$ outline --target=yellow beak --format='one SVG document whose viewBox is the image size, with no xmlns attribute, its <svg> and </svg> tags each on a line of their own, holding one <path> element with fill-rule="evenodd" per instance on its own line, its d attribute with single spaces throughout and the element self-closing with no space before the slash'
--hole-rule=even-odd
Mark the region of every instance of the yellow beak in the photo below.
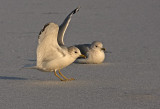
<svg viewBox="0 0 160 109">
<path fill-rule="evenodd" d="M 106 49 L 105 48 L 101 48 L 101 50 L 106 51 Z"/>
<path fill-rule="evenodd" d="M 86 56 L 82 54 L 78 57 L 86 58 Z"/>
</svg>

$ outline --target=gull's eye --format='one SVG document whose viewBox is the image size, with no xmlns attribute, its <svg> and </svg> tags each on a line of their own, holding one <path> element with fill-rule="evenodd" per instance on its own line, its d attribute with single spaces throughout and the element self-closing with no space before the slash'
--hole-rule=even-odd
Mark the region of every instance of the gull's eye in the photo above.
<svg viewBox="0 0 160 109">
<path fill-rule="evenodd" d="M 77 53 L 77 51 L 74 52 Z"/>
</svg>

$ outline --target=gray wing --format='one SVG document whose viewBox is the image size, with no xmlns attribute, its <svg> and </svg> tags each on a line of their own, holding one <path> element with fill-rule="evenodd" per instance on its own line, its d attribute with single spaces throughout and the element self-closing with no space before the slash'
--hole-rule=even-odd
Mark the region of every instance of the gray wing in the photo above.
<svg viewBox="0 0 160 109">
<path fill-rule="evenodd" d="M 65 32 L 71 20 L 72 15 L 79 11 L 80 6 L 79 8 L 78 6 L 78 8 L 74 9 L 65 19 L 61 25 L 59 26 L 58 39 L 57 38 L 59 45 L 64 45 L 64 41 L 63 40 Z"/>
<path fill-rule="evenodd" d="M 78 48 L 79 48 L 79 49 L 83 55 L 87 56 L 87 52 L 89 51 L 91 44 L 82 44 L 78 45 L 74 45 Z"/>
<path fill-rule="evenodd" d="M 60 57 L 64 56 L 64 52 L 63 54 L 62 49 L 57 42 L 57 37 L 59 28 L 57 24 L 51 23 L 47 24 L 43 29 L 44 30 L 40 32 L 42 33 L 39 35 L 39 43 L 37 49 L 37 66 L 41 66 L 41 65 L 43 61 L 52 60 L 58 57 Z"/>
</svg>

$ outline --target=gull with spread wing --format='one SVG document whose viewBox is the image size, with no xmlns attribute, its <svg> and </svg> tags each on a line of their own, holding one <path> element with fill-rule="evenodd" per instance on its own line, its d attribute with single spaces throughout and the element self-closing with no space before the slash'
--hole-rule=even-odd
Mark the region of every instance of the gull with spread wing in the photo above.
<svg viewBox="0 0 160 109">
<path fill-rule="evenodd" d="M 50 72 L 54 72 L 55 76 L 56 76 L 62 81 L 66 81 L 75 80 L 72 78 L 68 79 L 68 78 L 61 74 L 60 69 L 61 69 L 69 65 L 75 61 L 78 57 L 84 57 L 85 59 L 85 56 L 81 54 L 80 50 L 76 47 L 74 46 L 68 47 L 64 46 L 63 40 L 64 34 L 69 23 L 72 15 L 78 11 L 79 9 L 80 8 L 76 8 L 75 10 L 71 12 L 60 26 L 54 23 L 50 23 L 46 24 L 42 30 L 41 31 L 39 35 L 37 51 L 37 63 L 35 67 L 33 68 L 40 70 Z M 57 73 L 57 69 L 58 71 L 58 73 L 64 78 L 61 78 Z"/>
</svg>

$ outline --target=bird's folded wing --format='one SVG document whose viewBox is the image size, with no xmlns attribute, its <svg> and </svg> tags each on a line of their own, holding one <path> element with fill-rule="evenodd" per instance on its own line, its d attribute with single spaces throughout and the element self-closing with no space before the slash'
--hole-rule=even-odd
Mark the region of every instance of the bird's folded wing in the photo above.
<svg viewBox="0 0 160 109">
<path fill-rule="evenodd" d="M 82 44 L 78 45 L 75 45 L 81 52 L 83 55 L 87 56 L 87 52 L 89 52 L 89 44 Z"/>
</svg>

